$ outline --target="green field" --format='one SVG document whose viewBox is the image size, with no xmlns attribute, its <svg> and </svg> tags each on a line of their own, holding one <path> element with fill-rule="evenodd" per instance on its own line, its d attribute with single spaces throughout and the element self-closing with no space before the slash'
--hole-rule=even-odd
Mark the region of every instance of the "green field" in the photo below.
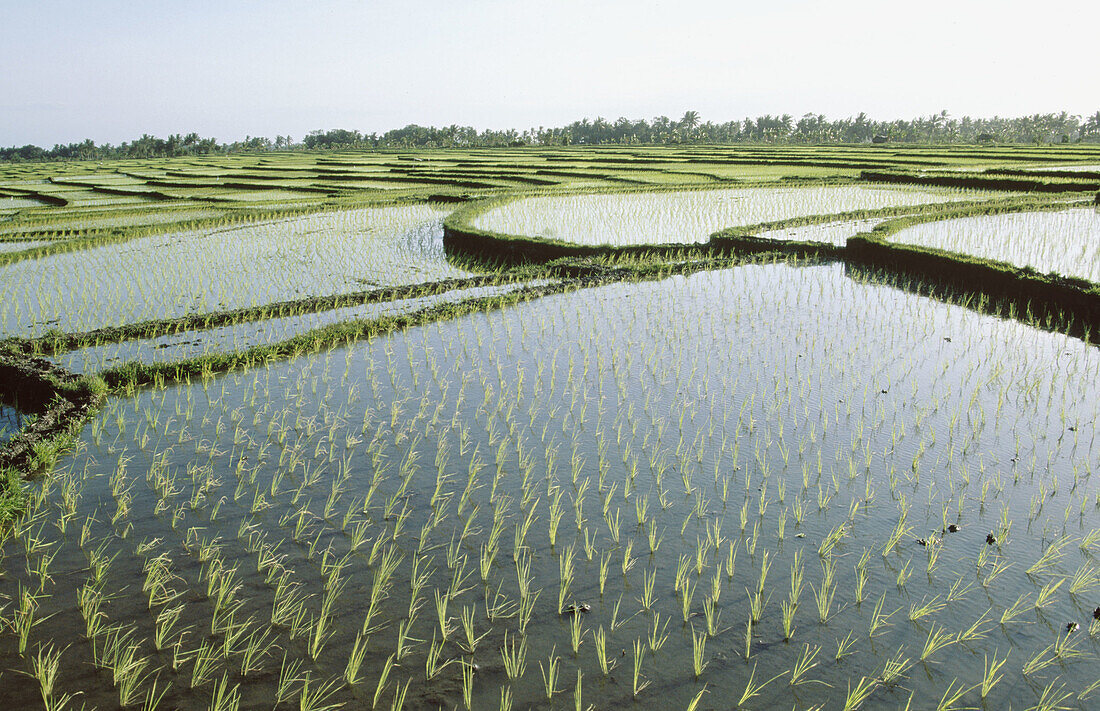
<svg viewBox="0 0 1100 711">
<path fill-rule="evenodd" d="M 1100 702 L 1100 447 L 1100 207 L 1100 146 L 621 146 L 377 152 L 279 152 L 171 159 L 0 165 L 0 694 L 13 709 L 509 709 L 513 708 L 1090 709 Z"/>
</svg>

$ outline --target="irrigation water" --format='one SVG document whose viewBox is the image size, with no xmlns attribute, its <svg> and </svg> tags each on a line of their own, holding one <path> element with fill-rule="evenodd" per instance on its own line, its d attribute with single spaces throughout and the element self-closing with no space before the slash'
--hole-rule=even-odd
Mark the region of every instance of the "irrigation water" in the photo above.
<svg viewBox="0 0 1100 711">
<path fill-rule="evenodd" d="M 1085 207 L 1059 211 L 1010 213 L 959 218 L 918 224 L 899 231 L 890 237 L 892 242 L 942 249 L 983 258 L 1006 262 L 1019 267 L 1029 267 L 1041 273 L 1053 272 L 1060 275 L 1100 283 L 1100 208 Z"/>
<path fill-rule="evenodd" d="M 506 285 L 456 289 L 436 295 L 365 304 L 312 313 L 254 321 L 217 328 L 180 332 L 154 338 L 123 341 L 69 351 L 53 358 L 54 362 L 72 372 L 92 374 L 121 363 L 136 361 L 142 363 L 164 363 L 216 353 L 234 352 L 261 345 L 279 343 L 306 332 L 332 324 L 407 314 L 425 307 L 459 303 L 466 300 L 505 294 L 520 288 L 549 284 L 545 279 Z"/>
<path fill-rule="evenodd" d="M 152 236 L 2 266 L 0 275 L 11 298 L 0 305 L 0 336 L 36 336 L 52 329 L 80 331 L 135 322 L 260 305 L 278 301 L 359 291 L 369 287 L 410 284 L 469 275 L 448 263 L 443 252 L 441 224 L 445 211 L 427 204 L 341 211 L 272 222 Z"/>
<path fill-rule="evenodd" d="M 36 486 L 28 515 L 2 548 L 6 573 L 0 581 L 12 630 L 0 637 L 0 664 L 3 687 L 13 709 L 40 704 L 43 692 L 34 674 L 52 679 L 51 696 L 105 709 L 158 699 L 165 708 L 371 708 L 686 707 L 702 695 L 701 707 L 890 709 L 1029 706 L 1095 703 L 1100 504 L 1095 469 L 1100 351 L 1064 334 L 886 287 L 841 264 L 790 261 L 580 290 L 405 330 L 252 370 L 116 395 L 80 436 L 78 451 Z"/>
<path fill-rule="evenodd" d="M 16 435 L 22 427 L 24 418 L 23 414 L 15 408 L 0 402 L 0 444 L 6 442 Z"/>
<path fill-rule="evenodd" d="M 858 233 L 869 231 L 886 220 L 884 218 L 873 218 L 875 219 L 848 220 L 798 226 L 762 231 L 756 234 L 755 237 L 780 241 L 794 241 L 817 242 L 841 247 L 845 246 L 848 238 Z"/>
<path fill-rule="evenodd" d="M 795 187 L 734 188 L 683 191 L 542 196 L 520 198 L 494 208 L 474 218 L 474 228 L 502 233 L 550 238 L 581 244 L 631 245 L 705 242 L 711 234 L 721 229 L 816 215 L 994 198 L 996 194 L 978 191 L 902 188 L 859 185 L 816 185 Z"/>
</svg>

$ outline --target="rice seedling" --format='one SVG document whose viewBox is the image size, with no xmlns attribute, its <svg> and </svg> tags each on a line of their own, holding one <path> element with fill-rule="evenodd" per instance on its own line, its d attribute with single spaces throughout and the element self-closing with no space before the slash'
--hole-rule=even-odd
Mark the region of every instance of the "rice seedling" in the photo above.
<svg viewBox="0 0 1100 711">
<path fill-rule="evenodd" d="M 1093 694 L 1100 686 L 1100 679 L 1099 679 L 1078 693 L 1077 697 L 1078 701 L 1083 701 Z"/>
<path fill-rule="evenodd" d="M 764 688 L 788 672 L 781 672 L 770 679 L 762 683 L 755 683 L 755 672 L 757 667 L 754 663 L 752 671 L 740 698 L 737 703 L 737 707 L 743 707 L 746 703 L 760 694 Z"/>
<path fill-rule="evenodd" d="M 943 610 L 947 605 L 946 601 L 942 600 L 938 595 L 929 600 L 922 600 L 920 604 L 913 603 L 910 607 L 908 617 L 910 621 L 918 621 Z"/>
<path fill-rule="evenodd" d="M 1065 633 L 1056 639 L 1053 648 L 1054 656 L 1061 661 L 1065 661 L 1084 656 L 1077 648 L 1077 644 L 1081 637 L 1072 635 L 1074 629 L 1067 629 Z"/>
<path fill-rule="evenodd" d="M 599 583 L 599 591 L 601 598 L 603 597 L 606 585 L 608 568 L 611 560 L 611 556 L 610 551 L 606 551 L 601 557 L 599 563 L 598 581 Z"/>
<path fill-rule="evenodd" d="M 474 673 L 473 665 L 462 662 L 462 691 L 463 701 L 467 709 L 472 709 L 472 700 Z M 396 708 L 400 709 L 404 704 L 396 704 Z"/>
<path fill-rule="evenodd" d="M 500 651 L 505 671 L 509 679 L 515 679 L 523 676 L 526 668 L 527 638 L 521 635 L 518 645 L 514 637 L 510 644 L 506 633 L 505 632 L 504 643 Z M 600 629 L 602 635 L 602 626 Z"/>
<path fill-rule="evenodd" d="M 560 658 L 554 654 L 555 650 L 552 649 L 546 667 L 544 667 L 541 661 L 539 662 L 540 672 L 542 676 L 545 693 L 548 700 L 552 699 L 554 693 L 558 691 L 557 686 L 560 669 Z"/>
<path fill-rule="evenodd" d="M 962 698 L 970 689 L 956 679 L 953 679 L 948 685 L 943 694 L 937 703 L 936 711 L 950 711 L 953 709 L 960 709 L 964 707 L 956 706 Z"/>
<path fill-rule="evenodd" d="M 1047 572 L 1059 562 L 1064 556 L 1064 550 L 1072 540 L 1067 536 L 1062 536 L 1048 544 L 1040 558 L 1026 570 L 1027 574 L 1034 576 Z"/>
<path fill-rule="evenodd" d="M 982 680 L 980 686 L 982 700 L 986 699 L 994 687 L 1003 679 L 1004 675 L 1001 671 L 1008 658 L 1008 654 L 1002 659 L 998 660 L 995 652 L 991 661 L 987 654 L 984 660 L 983 673 Z"/>
<path fill-rule="evenodd" d="M 1049 583 L 1042 588 L 1036 598 L 1034 605 L 1036 609 L 1041 609 L 1050 605 L 1053 600 L 1054 596 L 1057 591 L 1065 581 L 1065 578 L 1060 578 L 1059 580 Z"/>
<path fill-rule="evenodd" d="M 765 596 L 763 590 L 758 590 L 752 592 L 746 591 L 749 595 L 750 609 L 750 617 L 753 623 L 757 623 L 762 619 L 767 603 L 771 595 Z M 827 608 L 821 620 L 823 624 L 827 616 Z"/>
<path fill-rule="evenodd" d="M 805 644 L 790 672 L 790 678 L 787 680 L 790 687 L 797 687 L 805 684 L 814 683 L 829 685 L 824 682 L 817 680 L 806 678 L 807 674 L 819 664 L 816 660 L 817 656 L 820 651 L 820 647 Z"/>
<path fill-rule="evenodd" d="M 1037 212 L 962 218 L 918 225 L 903 230 L 890 237 L 894 241 L 939 248 L 1034 268 L 1041 272 L 1053 271 L 1094 281 L 1100 280 L 1100 274 L 1090 267 L 1089 248 L 1083 240 L 1095 218 L 1087 210 L 1077 209 L 1054 212 Z M 1026 241 L 1014 237 L 1021 234 L 1031 235 Z"/>
<path fill-rule="evenodd" d="M 746 629 L 743 637 L 744 645 L 743 657 L 746 661 L 751 658 L 753 642 L 753 637 L 754 623 L 750 616 L 746 623 Z"/>
<path fill-rule="evenodd" d="M 830 616 L 831 609 L 835 595 L 836 589 L 831 575 L 827 573 L 822 582 L 820 589 L 810 584 L 813 591 L 820 624 L 826 624 Z"/>
<path fill-rule="evenodd" d="M 615 661 L 607 656 L 607 636 L 601 624 L 594 635 L 597 659 L 602 674 L 606 677 L 615 666 Z"/>
<path fill-rule="evenodd" d="M 181 604 L 173 607 L 166 607 L 156 614 L 153 639 L 155 648 L 159 651 L 165 650 L 168 646 L 169 637 L 173 635 L 176 626 L 185 610 L 185 605 Z M 180 631 L 181 636 L 191 628 L 187 627 Z M 98 616 L 98 609 L 91 614 Z M 94 637 L 90 629 L 88 637 Z"/>
<path fill-rule="evenodd" d="M 874 691 L 877 685 L 877 681 L 863 676 L 856 684 L 853 689 L 849 682 L 843 708 L 844 711 L 856 711 L 871 695 Z"/>
<path fill-rule="evenodd" d="M 946 647 L 958 641 L 957 636 L 948 632 L 941 627 L 939 629 L 934 623 L 930 629 L 923 648 L 920 655 L 920 661 L 925 662 L 933 654 L 937 651 Z"/>
<path fill-rule="evenodd" d="M 607 242 L 614 244 L 656 244 L 703 240 L 716 229 L 779 220 L 802 214 L 820 214 L 899 204 L 916 204 L 961 198 L 919 193 L 886 193 L 838 187 L 834 188 L 757 189 L 736 189 L 645 194 L 529 197 L 507 203 L 474 219 L 474 227 L 509 234 L 535 235 L 584 244 Z M 611 221 L 599 217 L 614 215 Z"/>
<path fill-rule="evenodd" d="M 107 634 L 102 650 L 102 663 L 111 670 L 113 682 L 117 691 L 120 705 L 124 707 L 137 701 L 138 692 L 144 682 L 152 672 L 144 673 L 149 664 L 149 660 L 140 655 L 140 644 L 131 641 L 132 630 L 123 633 L 121 628 L 115 628 L 114 632 Z"/>
<path fill-rule="evenodd" d="M 299 697 L 299 708 L 303 711 L 334 711 L 342 707 L 342 703 L 331 701 L 332 697 L 339 691 L 339 684 L 337 679 L 331 679 L 313 684 L 313 679 L 307 671 L 301 679 L 301 687 Z M 399 704 L 397 708 L 402 708 Z"/>
<path fill-rule="evenodd" d="M 717 636 L 722 631 L 720 627 L 721 611 L 717 609 L 717 605 L 711 597 L 704 600 L 704 615 L 707 634 L 712 637 Z"/>
<path fill-rule="evenodd" d="M 378 708 L 381 699 L 388 685 L 389 676 L 395 665 L 395 654 L 391 654 L 382 665 L 375 691 L 372 697 L 371 708 L 374 709 Z M 305 694 L 305 687 L 303 687 L 303 698 Z M 308 682 L 308 673 L 306 678 Z"/>
<path fill-rule="evenodd" d="M 633 661 L 632 684 L 632 694 L 635 699 L 646 688 L 650 685 L 650 681 L 642 678 L 641 671 L 644 660 L 644 656 L 646 647 L 641 640 L 635 640 L 633 644 Z"/>
<path fill-rule="evenodd" d="M 967 595 L 973 587 L 973 583 L 968 583 L 964 586 L 962 583 L 962 577 L 953 583 L 945 598 L 948 603 L 965 599 Z"/>
<path fill-rule="evenodd" d="M 686 708 L 686 711 L 696 711 L 698 708 L 703 696 L 707 691 L 705 683 L 704 685 L 691 700 Z"/>
<path fill-rule="evenodd" d="M 475 613 L 475 607 L 472 605 L 469 606 L 464 606 L 460 618 L 464 637 L 460 645 L 465 653 L 472 655 L 476 652 L 478 646 L 481 640 L 489 634 L 488 630 L 480 635 L 476 634 L 474 625 Z"/>
<path fill-rule="evenodd" d="M 410 633 L 414 625 L 415 619 L 415 614 L 403 620 L 399 621 L 398 628 L 395 654 L 395 658 L 399 662 L 403 659 L 410 653 L 413 646 L 424 641 L 420 639 L 412 637 Z M 311 641 L 310 648 L 311 654 L 314 648 Z"/>
<path fill-rule="evenodd" d="M 623 551 L 621 567 L 623 576 L 625 577 L 629 571 L 633 568 L 637 560 L 632 554 L 633 544 L 633 540 L 629 540 L 626 544 Z"/>
<path fill-rule="evenodd" d="M 896 584 L 899 589 L 903 589 L 912 573 L 909 567 L 910 561 L 907 560 L 901 568 L 897 570 L 896 580 Z"/>
<path fill-rule="evenodd" d="M 1058 658 L 1053 652 L 1056 645 L 1051 644 L 1032 655 L 1024 665 L 1021 670 L 1024 675 L 1029 676 L 1033 676 L 1044 669 L 1056 663 Z"/>
<path fill-rule="evenodd" d="M 449 638 L 453 627 L 452 620 L 447 613 L 448 601 L 449 599 L 447 594 L 441 594 L 437 588 L 433 593 L 438 625 L 441 638 L 445 643 Z M 416 596 L 416 590 L 413 595 Z"/>
<path fill-rule="evenodd" d="M 903 654 L 900 650 L 896 655 L 887 660 L 879 677 L 878 682 L 887 688 L 893 688 L 899 685 L 906 678 L 906 672 L 912 667 L 913 663 L 909 658 L 903 656 Z"/>
<path fill-rule="evenodd" d="M 707 636 L 704 632 L 696 633 L 694 627 L 691 627 L 693 658 L 693 669 L 696 680 L 698 679 L 706 668 L 708 663 L 705 659 L 705 647 Z"/>
<path fill-rule="evenodd" d="M 772 258 L 718 272 L 689 264 L 697 255 L 671 266 L 652 257 L 593 261 L 602 269 L 646 268 L 669 279 L 608 284 L 432 322 L 402 320 L 366 336 L 349 326 L 339 341 L 298 340 L 293 360 L 239 360 L 230 374 L 214 358 L 174 377 L 167 366 L 146 375 L 150 388 L 121 389 L 81 438 L 88 450 L 71 456 L 75 489 L 63 477 L 29 503 L 41 511 L 6 554 L 16 559 L 0 592 L 13 598 L 5 618 L 17 616 L 20 581 L 34 601 L 26 643 L 54 627 L 35 623 L 77 597 L 82 626 L 107 670 L 145 659 L 137 704 L 155 693 L 184 703 L 263 692 L 280 705 L 326 706 L 367 693 L 373 707 L 420 703 L 422 687 L 462 685 L 463 702 L 522 708 L 563 689 L 561 660 L 542 660 L 542 687 L 524 679 L 529 639 L 560 645 L 565 634 L 575 657 L 574 705 L 580 703 L 583 674 L 614 675 L 618 658 L 632 654 L 632 692 L 660 687 L 699 708 L 704 692 L 669 658 L 669 615 L 691 627 L 693 677 L 720 670 L 749 694 L 746 703 L 799 704 L 796 692 L 816 687 L 812 704 L 868 704 L 864 692 L 908 684 L 913 660 L 929 663 L 919 692 L 950 707 L 975 704 L 936 669 L 954 642 L 987 654 L 987 676 L 998 680 L 1008 666 L 992 648 L 1007 633 L 1026 660 L 1049 641 L 1013 633 L 1038 601 L 1040 623 L 1068 589 L 1080 602 L 1095 588 L 1086 534 L 1096 514 L 1087 474 L 1093 450 L 1086 427 L 1096 408 L 1080 391 L 1100 373 L 1090 350 L 1067 334 L 981 313 L 982 306 L 929 299 L 920 288 L 857 268 Z M 819 641 L 800 626 L 806 548 L 819 552 L 823 575 L 811 585 L 820 624 L 869 625 L 866 643 L 847 629 L 834 654 L 842 665 L 822 673 Z M 789 684 L 764 686 L 714 652 L 726 611 L 743 604 L 744 657 L 790 671 Z M 1039 488 L 1030 527 L 1049 544 L 1029 557 L 1003 543 Z M 1081 635 L 1063 637 L 1029 667 L 1036 679 L 1084 648 Z M 68 523 L 80 527 L 79 546 L 89 556 L 88 581 L 67 582 L 69 552 Z M 152 613 L 120 642 L 106 615 L 133 602 Z M 580 594 L 596 594 L 613 600 L 608 621 L 578 614 Z M 470 665 L 492 639 L 506 673 L 481 675 Z M 338 694 L 316 702 L 320 669 L 339 663 Z M 913 575 L 916 531 L 926 529 L 929 580 Z M 757 575 L 733 588 L 742 544 Z M 882 530 L 880 539 L 843 564 L 850 542 Z M 966 620 L 974 589 L 984 590 L 990 612 Z M 968 535 L 988 529 L 995 543 L 969 550 Z M 1017 437 L 1016 462 L 1002 462 L 1005 437 Z M 288 648 L 277 676 L 265 649 Z M 102 690 L 88 690 L 87 705 L 112 705 Z M 809 634 L 797 647 L 772 644 L 781 626 L 784 640 Z M 623 653 L 607 638 L 634 629 Z M 1064 692 L 1081 693 L 1086 684 L 1066 676 Z M 651 554 L 637 579 L 637 544 Z M 299 657 L 318 660 L 308 683 Z M 770 598 L 779 589 L 779 613 L 769 624 Z M 155 682 L 157 663 L 172 663 L 172 673 Z M 419 682 L 393 671 L 424 669 Z M 967 580 L 976 553 L 979 587 Z M 541 594 L 557 573 L 558 584 L 549 600 Z M 893 625 L 901 608 L 915 625 Z M 6 623 L 13 660 L 18 633 Z M 1027 343 L 1009 354 L 997 343 Z M 875 652 L 888 633 L 892 649 Z M 989 702 L 1004 690 L 993 680 Z"/>
<path fill-rule="evenodd" d="M 192 664 L 190 683 L 191 688 L 197 688 L 203 686 L 212 679 L 219 656 L 215 647 L 202 641 L 198 647 L 189 654 Z"/>
<path fill-rule="evenodd" d="M 788 643 L 792 637 L 795 628 L 793 624 L 794 616 L 797 610 L 797 602 L 786 600 L 781 601 L 781 608 L 783 632 L 783 640 Z"/>
<path fill-rule="evenodd" d="M 240 700 L 239 685 L 229 686 L 228 675 L 224 674 L 220 680 L 215 683 L 210 705 L 211 711 L 235 711 L 239 708 Z"/>
<path fill-rule="evenodd" d="M 18 590 L 18 606 L 13 612 L 13 617 L 7 623 L 18 638 L 18 651 L 21 656 L 25 653 L 31 631 L 36 626 L 44 622 L 47 618 L 37 616 L 40 595 L 33 594 L 19 583 Z"/>
<path fill-rule="evenodd" d="M 579 648 L 583 642 L 583 635 L 582 614 L 579 610 L 572 613 L 569 626 L 571 647 L 575 658 L 579 653 Z"/>
<path fill-rule="evenodd" d="M 44 707 L 49 711 L 61 711 L 73 700 L 75 694 L 60 691 L 56 688 L 61 664 L 61 658 L 66 650 L 56 648 L 52 645 L 40 646 L 37 653 L 31 657 L 31 676 L 36 680 Z"/>
<path fill-rule="evenodd" d="M 348 656 L 348 660 L 346 664 L 343 677 L 346 684 L 353 687 L 357 685 L 362 679 L 360 672 L 366 652 L 366 639 L 361 632 L 356 635 L 355 641 Z"/>
</svg>

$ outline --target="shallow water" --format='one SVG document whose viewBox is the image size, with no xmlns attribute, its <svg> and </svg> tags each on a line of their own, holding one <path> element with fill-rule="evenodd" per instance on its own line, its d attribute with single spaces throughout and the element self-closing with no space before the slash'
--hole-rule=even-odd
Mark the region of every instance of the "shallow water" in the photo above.
<svg viewBox="0 0 1100 711">
<path fill-rule="evenodd" d="M 79 373 L 94 373 L 123 362 L 162 363 L 216 353 L 234 352 L 261 345 L 278 343 L 305 332 L 336 323 L 401 315 L 425 308 L 495 295 L 502 295 L 523 287 L 545 285 L 546 280 L 516 284 L 458 289 L 436 295 L 357 305 L 313 313 L 249 322 L 216 328 L 182 332 L 154 338 L 120 342 L 85 348 L 64 353 L 51 359 L 68 370 Z"/>
<path fill-rule="evenodd" d="M 1100 164 L 1087 164 L 1076 163 L 1070 164 L 1053 166 L 1048 164 L 1046 165 L 1029 167 L 1028 170 L 1035 172 L 1060 172 L 1064 171 L 1075 172 L 1089 172 L 1100 171 Z"/>
<path fill-rule="evenodd" d="M 890 658 L 914 662 L 896 686 L 878 685 L 863 709 L 930 707 L 950 688 L 979 683 L 984 655 L 1009 656 L 988 708 L 1030 707 L 1049 683 L 1079 694 L 1096 678 L 1097 647 L 1087 629 L 1097 582 L 1071 592 L 1067 576 L 1096 570 L 1096 483 L 1099 351 L 1073 339 L 851 278 L 841 264 L 800 267 L 776 264 L 595 288 L 418 328 L 245 372 L 113 400 L 82 435 L 82 452 L 62 462 L 29 529 L 39 544 L 6 543 L 0 592 L 18 598 L 18 586 L 39 587 L 38 560 L 53 555 L 27 648 L 67 644 L 59 687 L 102 709 L 118 701 L 108 672 L 96 671 L 74 592 L 89 576 L 88 560 L 110 559 L 102 587 L 118 593 L 102 606 L 103 623 L 125 625 L 174 708 L 205 709 L 223 672 L 246 708 L 271 707 L 281 663 L 299 660 L 314 681 L 336 679 L 332 701 L 369 707 L 387 657 L 397 655 L 403 626 L 411 630 L 379 702 L 388 707 L 396 685 L 408 685 L 407 708 L 462 705 L 462 661 L 476 663 L 472 705 L 495 709 L 505 688 L 519 709 L 546 704 L 542 667 L 561 657 L 554 702 L 570 706 L 579 668 L 584 702 L 607 708 L 660 704 L 682 709 L 706 685 L 703 708 L 733 706 L 747 686 L 782 675 L 744 704 L 747 708 L 840 708 L 849 687 L 881 676 Z M 302 586 L 306 622 L 319 616 L 326 589 L 336 591 L 324 646 L 312 660 L 308 632 L 271 629 L 260 671 L 239 675 L 245 654 L 234 642 L 191 691 L 193 660 L 173 671 L 171 646 L 185 627 L 184 650 L 225 647 L 226 606 L 248 634 L 266 634 L 275 595 L 271 570 Z M 369 625 L 361 684 L 349 689 L 339 683 L 387 554 L 397 562 Z M 573 560 L 574 575 L 560 602 L 586 605 L 578 657 L 571 652 L 571 615 L 558 614 L 563 562 Z M 181 597 L 149 605 L 142 572 L 159 555 L 174 575 L 163 586 Z M 644 656 L 640 677 L 650 685 L 631 700 L 634 642 L 647 642 L 657 614 L 668 640 Z M 702 654 L 708 665 L 697 681 L 692 670 L 692 631 L 702 635 L 716 579 L 719 617 Z M 498 651 L 525 629 L 527 672 L 509 683 Z M 781 603 L 787 601 L 797 555 L 805 572 L 790 643 L 783 640 Z M 1067 621 L 1081 623 L 1060 660 L 1022 675 L 1026 661 L 1062 639 Z M 34 680 L 8 672 L 3 680 L 11 705 L 38 703 Z M 977 623 L 975 634 L 917 661 L 932 628 L 958 633 Z M 154 649 L 155 615 L 181 604 L 184 608 L 161 653 Z M 821 648 L 805 684 L 790 686 L 790 673 L 805 644 Z M 764 607 L 743 660 L 750 603 L 765 566 Z M 7 629 L 0 634 L 0 668 L 27 669 Z M 439 661 L 457 660 L 426 682 L 426 656 L 448 630 Z M 240 583 L 217 614 L 207 580 Z M 1070 539 L 1048 568 L 1026 573 L 1061 535 Z M 597 664 L 595 631 L 608 632 L 609 677 Z M 462 610 L 471 612 L 477 651 L 463 653 Z M 818 621 L 816 590 L 834 590 L 825 623 Z M 516 614 L 524 585 L 534 601 L 529 621 Z M 866 551 L 864 597 L 856 597 L 858 562 Z M 674 591 L 681 555 L 690 594 Z M 837 646 L 851 632 L 851 653 L 835 661 Z M 1034 606 L 1042 587 L 1057 584 L 1048 602 Z M 900 520 L 904 531 L 895 547 L 884 544 Z M 449 595 L 441 627 L 435 597 Z M 1023 595 L 1019 615 L 998 623 Z M 601 560 L 608 561 L 603 595 L 599 585 Z M 959 703 L 979 705 L 977 689 Z M 732 578 L 725 561 L 736 550 Z"/>
<path fill-rule="evenodd" d="M 33 231 L 66 231 L 89 230 L 189 222 L 202 219 L 210 219 L 225 215 L 225 211 L 213 209 L 164 210 L 165 205 L 152 206 L 144 211 L 112 216 L 96 216 L 97 211 L 113 212 L 118 209 L 118 203 L 113 201 L 97 200 L 78 203 L 82 217 L 73 217 L 71 211 L 78 205 L 72 205 L 63 213 L 37 212 L 28 220 L 19 220 L 4 224 L 0 231 L 14 233 Z M 141 198 L 135 198 L 127 202 L 136 203 L 147 202 Z"/>
<path fill-rule="evenodd" d="M 16 241 L 0 241 L 0 253 L 15 252 L 21 251 L 47 245 L 51 243 L 50 241 L 20 240 Z"/>
<path fill-rule="evenodd" d="M 705 242 L 711 234 L 724 228 L 779 221 L 796 217 L 967 200 L 989 199 L 998 196 L 989 192 L 866 186 L 861 185 L 758 188 L 531 197 L 514 200 L 484 213 L 473 220 L 474 227 L 504 233 L 537 236 L 584 244 L 656 244 Z"/>
<path fill-rule="evenodd" d="M 0 335 L 34 336 L 53 328 L 70 331 L 260 305 L 272 302 L 357 291 L 374 286 L 400 285 L 469 275 L 447 263 L 442 246 L 441 220 L 446 211 L 429 206 L 415 205 L 324 213 L 273 222 L 152 236 L 90 249 L 21 262 L 0 268 L 4 299 L 0 305 Z"/>
<path fill-rule="evenodd" d="M 1054 212 L 1012 213 L 961 218 L 918 224 L 899 231 L 889 238 L 892 242 L 937 248 L 1005 262 L 1021 267 L 1030 267 L 1042 273 L 1055 272 L 1062 275 L 1100 282 L 1100 208 L 1077 208 Z"/>
<path fill-rule="evenodd" d="M 885 218 L 860 220 L 831 222 L 827 223 L 784 228 L 759 232 L 755 236 L 762 238 L 784 241 L 806 241 L 817 242 L 842 247 L 846 246 L 847 239 L 858 233 L 869 231 L 886 220 Z"/>
<path fill-rule="evenodd" d="M 45 205 L 43 202 L 33 199 L 0 196 L 0 209 L 17 209 L 41 207 Z"/>
<path fill-rule="evenodd" d="M 0 444 L 7 442 L 19 432 L 23 425 L 24 415 L 14 408 L 4 404 L 0 403 Z"/>
<path fill-rule="evenodd" d="M 220 199 L 232 201 L 251 202 L 259 202 L 284 201 L 311 197 L 315 197 L 319 200 L 325 196 L 319 193 L 312 193 L 307 191 L 273 190 L 241 191 L 229 192 L 215 196 Z"/>
</svg>

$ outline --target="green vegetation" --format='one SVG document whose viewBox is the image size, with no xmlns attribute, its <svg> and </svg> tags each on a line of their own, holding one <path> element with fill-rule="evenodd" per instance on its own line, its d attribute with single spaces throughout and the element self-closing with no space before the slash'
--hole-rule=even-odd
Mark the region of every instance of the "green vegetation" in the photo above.
<svg viewBox="0 0 1100 711">
<path fill-rule="evenodd" d="M 31 145 L 0 149 L 0 161 L 99 160 L 114 158 L 160 158 L 290 150 L 462 148 L 466 150 L 489 147 L 550 146 L 621 144 L 673 145 L 688 144 L 856 144 L 868 142 L 917 144 L 962 143 L 986 145 L 997 143 L 1063 144 L 1100 141 L 1100 112 L 1087 117 L 1059 113 L 1009 118 L 952 118 L 944 112 L 910 120 L 874 121 L 865 115 L 829 120 L 824 115 L 806 114 L 797 119 L 789 115 L 770 115 L 725 122 L 703 121 L 697 111 L 688 110 L 678 121 L 665 116 L 652 119 L 581 120 L 562 127 L 478 131 L 470 126 L 425 127 L 413 124 L 381 134 L 342 129 L 312 131 L 298 144 L 290 136 L 254 137 L 224 145 L 194 133 L 161 139 L 148 135 L 118 146 L 98 145 L 90 140 L 45 149 Z"/>
<path fill-rule="evenodd" d="M 1085 707 L 1095 690 L 1100 499 L 1096 487 L 1100 312 L 1092 170 L 1036 170 L 1041 166 L 1100 165 L 1100 147 L 713 146 L 683 145 L 192 155 L 156 160 L 13 164 L 0 168 L 0 241 L 20 248 L 0 251 L 0 402 L 20 430 L 0 446 L 0 683 L 12 707 L 279 709 L 613 707 L 656 704 L 692 709 L 734 698 L 739 708 L 840 708 Z M 887 186 L 869 174 L 905 177 Z"/>
</svg>

